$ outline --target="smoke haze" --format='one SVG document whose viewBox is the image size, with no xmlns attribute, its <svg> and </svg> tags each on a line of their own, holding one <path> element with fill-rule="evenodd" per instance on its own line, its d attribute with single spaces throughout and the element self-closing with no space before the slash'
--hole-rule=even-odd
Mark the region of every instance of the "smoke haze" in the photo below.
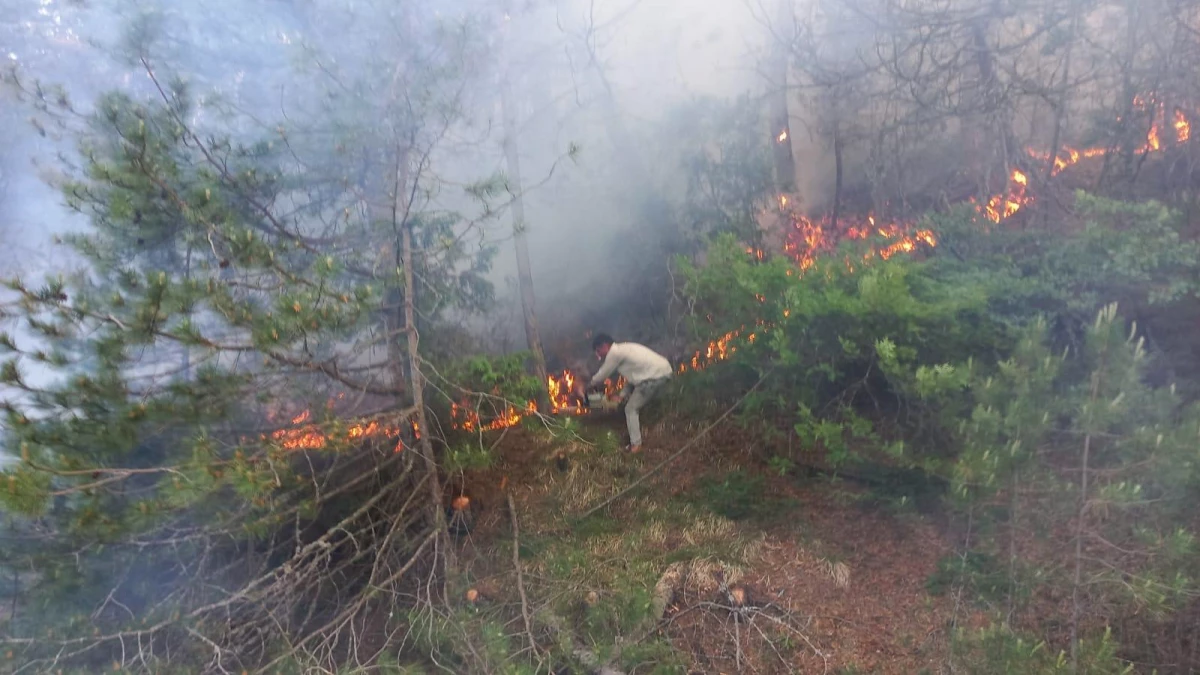
<svg viewBox="0 0 1200 675">
<path fill-rule="evenodd" d="M 653 237 L 646 227 L 668 226 L 669 208 L 648 219 L 644 207 L 647 192 L 667 183 L 679 166 L 647 141 L 668 133 L 663 121 L 680 106 L 702 97 L 729 98 L 765 86 L 755 67 L 768 38 L 757 11 L 743 2 L 682 0 L 575 2 L 534 3 L 511 10 L 504 38 L 510 59 L 526 205 L 526 224 L 539 304 L 545 308 L 575 307 L 579 314 L 570 321 L 603 319 L 612 288 L 613 258 Z M 0 27 L 0 53 L 26 79 L 62 85 L 75 103 L 87 108 L 99 94 L 115 88 L 145 94 L 145 75 L 118 57 L 139 17 L 150 15 L 165 35 L 154 44 L 164 66 L 187 76 L 201 97 L 219 93 L 244 115 L 268 128 L 295 114 L 296 92 L 313 90 L 303 80 L 315 75 L 296 66 L 310 44 L 351 64 L 356 32 L 363 28 L 350 13 L 339 27 L 334 3 L 302 0 L 247 3 L 213 0 L 191 3 L 41 0 L 24 3 L 9 0 Z M 70 258 L 53 238 L 84 224 L 46 181 L 74 151 L 70 135 L 30 124 L 31 111 L 6 95 L 0 153 L 0 226 L 4 239 L 3 271 L 33 278 L 69 266 Z M 447 146 L 439 160 L 444 176 L 463 184 L 506 170 L 501 147 L 503 132 L 496 91 L 486 89 L 468 94 L 469 134 Z M 498 292 L 498 313 L 508 342 L 520 346 L 519 302 L 511 291 L 516 274 L 508 213 L 495 221 L 491 235 L 502 243 L 491 276 Z M 500 18 L 493 3 L 440 3 L 430 18 L 487 22 Z M 544 317 L 552 333 L 561 316 L 546 308 Z M 488 83 L 497 84 L 501 65 L 493 64 Z M 376 10 L 351 2 L 348 7 L 363 14 Z M 462 205 L 458 195 L 442 195 L 448 205 Z M 580 150 L 568 159 L 571 145 Z"/>
</svg>

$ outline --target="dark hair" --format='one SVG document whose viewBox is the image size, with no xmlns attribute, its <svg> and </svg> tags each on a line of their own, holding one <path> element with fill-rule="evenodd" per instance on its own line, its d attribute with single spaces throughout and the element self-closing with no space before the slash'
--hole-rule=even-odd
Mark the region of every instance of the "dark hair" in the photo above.
<svg viewBox="0 0 1200 675">
<path fill-rule="evenodd" d="M 611 345 L 614 341 L 612 337 L 605 333 L 597 333 L 594 338 L 592 344 L 593 351 L 596 350 L 605 345 Z"/>
</svg>

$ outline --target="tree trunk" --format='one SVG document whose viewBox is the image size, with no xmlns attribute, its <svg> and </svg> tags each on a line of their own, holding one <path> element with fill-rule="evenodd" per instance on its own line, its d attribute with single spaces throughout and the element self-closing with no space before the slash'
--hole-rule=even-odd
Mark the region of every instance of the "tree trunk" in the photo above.
<svg viewBox="0 0 1200 675">
<path fill-rule="evenodd" d="M 402 400 L 406 390 L 407 375 L 405 371 L 406 355 L 402 336 L 405 330 L 403 303 L 406 295 L 394 273 L 403 268 L 399 230 L 405 209 L 401 207 L 407 178 L 407 152 L 397 147 L 396 166 L 388 167 L 386 161 L 376 161 L 364 147 L 364 174 L 360 182 L 370 228 L 384 228 L 391 224 L 390 244 L 381 246 L 375 262 L 383 272 L 380 277 L 384 287 L 381 312 L 387 356 L 387 367 L 390 377 L 390 386 Z M 388 170 L 392 172 L 393 181 L 389 188 Z M 402 408 L 406 401 L 399 400 L 397 405 Z"/>
<path fill-rule="evenodd" d="M 991 141 L 991 135 L 988 130 L 995 128 L 987 118 L 996 116 L 994 91 L 995 87 L 995 71 L 992 54 L 987 40 L 988 18 L 985 14 L 970 23 L 971 46 L 975 54 L 975 63 L 979 80 L 974 97 L 967 106 L 963 129 L 967 137 L 965 145 L 968 155 L 968 163 L 972 175 L 983 177 L 982 193 L 994 193 L 991 183 L 994 155 L 988 146 Z M 1007 185 L 1007 166 L 1005 177 Z"/>
<path fill-rule="evenodd" d="M 1011 627 L 1012 620 L 1016 607 L 1017 581 L 1016 575 L 1018 558 L 1017 547 L 1017 539 L 1019 520 L 1019 510 L 1020 468 L 1013 468 L 1010 480 L 1010 488 L 1009 541 L 1009 585 L 1007 603 L 1007 610 L 1004 621 L 1005 627 Z"/>
<path fill-rule="evenodd" d="M 385 292 L 384 299 L 383 317 L 386 340 L 388 364 L 393 388 L 402 395 L 406 387 L 405 383 L 409 378 L 405 366 L 408 360 L 403 339 L 407 324 L 404 317 L 404 302 L 408 295 L 404 289 L 391 285 Z M 403 267 L 402 258 L 398 247 L 394 246 L 397 267 Z"/>
<path fill-rule="evenodd" d="M 1062 133 L 1070 89 L 1070 72 L 1074 45 L 1077 39 L 1080 19 L 1080 13 L 1072 3 L 1071 8 L 1075 15 L 1072 20 L 1070 38 L 1067 43 L 1063 69 L 1058 99 L 1054 105 L 1054 123 L 1048 161 L 1045 171 L 1043 181 L 1048 184 L 1052 179 L 1055 173 L 1057 156 L 1062 142 Z"/>
<path fill-rule="evenodd" d="M 831 220 L 831 228 L 836 232 L 840 215 L 843 190 L 844 172 L 843 144 L 840 123 L 835 123 L 833 134 L 833 143 L 835 162 L 835 186 L 834 199 Z"/>
<path fill-rule="evenodd" d="M 183 345 L 182 364 L 182 371 L 181 376 L 184 381 L 190 381 L 192 368 L 191 363 L 191 345 Z M 190 242 L 186 248 L 184 268 L 184 273 L 185 281 L 190 283 L 192 278 L 191 270 L 192 250 Z M 191 311 L 187 311 L 186 316 L 189 321 L 193 318 Z"/>
<path fill-rule="evenodd" d="M 398 375 L 403 373 L 403 363 L 407 361 L 407 382 L 413 413 L 415 447 L 426 470 L 429 494 L 428 512 L 431 525 L 438 531 L 443 544 L 448 534 L 442 500 L 443 495 L 438 466 L 430 440 L 424 397 L 424 386 L 419 347 L 419 332 L 415 305 L 418 289 L 414 266 L 413 222 L 409 215 L 415 186 L 408 184 L 413 178 L 410 171 L 410 147 L 402 140 L 397 143 L 393 180 L 389 192 L 393 233 L 398 236 L 397 262 L 401 271 L 402 289 L 394 289 L 388 296 L 389 300 L 402 292 L 402 300 L 397 307 L 388 307 L 386 315 L 390 321 L 399 312 L 403 317 L 398 332 L 389 334 L 389 356 L 392 349 L 400 351 L 400 332 L 406 337 L 404 359 L 393 365 Z M 450 565 L 451 548 L 443 545 L 437 560 Z"/>
<path fill-rule="evenodd" d="M 794 193 L 796 189 L 796 171 L 793 150 L 788 101 L 789 63 L 790 48 L 786 41 L 792 34 L 792 0 L 778 0 L 777 11 L 777 19 L 774 24 L 779 33 L 772 33 L 772 38 L 777 42 L 774 46 L 774 66 L 776 91 L 772 94 L 772 144 L 776 175 L 777 189 L 782 193 Z"/>
<path fill-rule="evenodd" d="M 423 394 L 423 377 L 420 363 L 419 344 L 419 334 L 416 327 L 414 298 L 416 285 L 413 270 L 412 222 L 401 223 L 401 250 L 404 285 L 404 297 L 403 304 L 404 328 L 407 338 L 407 351 L 410 388 L 414 413 L 416 444 L 426 469 L 429 488 L 429 507 L 432 521 L 437 530 L 445 535 L 446 529 L 445 515 L 442 507 L 442 491 L 438 468 L 429 437 Z M 443 547 L 443 555 L 449 555 L 450 547 Z"/>
<path fill-rule="evenodd" d="M 511 77 L 506 40 L 502 50 L 504 65 L 501 75 L 501 102 L 504 130 L 503 146 L 508 172 L 509 189 L 513 196 L 512 211 L 514 240 L 518 270 L 518 278 L 527 343 L 532 356 L 535 374 L 544 386 L 547 381 L 546 364 L 535 309 L 535 296 L 525 228 L 525 217 L 522 190 L 522 183 L 516 137 L 518 126 L 511 96 Z M 548 410 L 546 396 L 541 396 L 539 403 L 540 410 Z M 505 19 L 504 38 L 508 37 L 508 27 L 511 22 Z"/>
<path fill-rule="evenodd" d="M 1070 619 L 1070 653 L 1072 672 L 1079 673 L 1079 625 L 1082 614 L 1082 607 L 1080 593 L 1082 582 L 1083 552 L 1083 539 L 1085 532 L 1085 523 L 1089 502 L 1088 494 L 1092 434 L 1087 432 L 1084 439 L 1080 469 L 1080 494 L 1074 545 L 1074 563 L 1071 600 L 1072 604 Z M 1093 374 L 1089 399 L 1089 405 L 1095 405 L 1099 395 L 1101 377 L 1107 354 L 1102 354 L 1097 369 Z"/>
</svg>

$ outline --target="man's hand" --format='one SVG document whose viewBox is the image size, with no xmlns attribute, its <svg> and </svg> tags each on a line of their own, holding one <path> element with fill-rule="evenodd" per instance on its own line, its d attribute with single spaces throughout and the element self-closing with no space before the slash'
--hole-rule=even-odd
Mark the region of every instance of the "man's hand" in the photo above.
<svg viewBox="0 0 1200 675">
<path fill-rule="evenodd" d="M 627 387 L 619 392 L 614 402 L 615 407 L 623 410 L 630 398 L 631 392 L 630 388 Z"/>
</svg>

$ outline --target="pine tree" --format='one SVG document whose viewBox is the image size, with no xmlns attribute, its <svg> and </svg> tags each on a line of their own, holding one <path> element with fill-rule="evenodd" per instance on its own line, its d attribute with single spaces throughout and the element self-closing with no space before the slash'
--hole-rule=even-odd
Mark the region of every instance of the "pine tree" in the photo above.
<svg viewBox="0 0 1200 675">
<path fill-rule="evenodd" d="M 87 217 L 91 228 L 67 241 L 87 262 L 80 275 L 8 283 L 15 300 L 7 309 L 21 326 L 0 338 L 7 428 L 5 448 L 20 459 L 1 476 L 0 503 L 23 535 L 1 561 L 10 570 L 37 570 L 23 579 L 21 607 L 6 631 L 14 663 L 53 667 L 195 670 L 338 661 L 344 628 L 407 583 L 417 564 L 427 568 L 443 536 L 439 468 L 426 415 L 422 367 L 429 354 L 417 339 L 448 330 L 447 313 L 478 308 L 492 298 L 484 276 L 494 251 L 481 229 L 492 209 L 473 219 L 434 205 L 441 185 L 431 167 L 439 145 L 461 116 L 461 94 L 470 80 L 470 27 L 440 27 L 414 15 L 391 63 L 392 86 L 383 90 L 333 73 L 317 83 L 330 94 L 292 129 L 249 132 L 241 119 L 218 117 L 226 127 L 197 126 L 198 112 L 221 113 L 142 52 L 136 56 L 151 84 L 151 97 L 114 93 L 101 98 L 80 137 L 81 168 L 62 187 L 67 204 Z M 402 344 L 403 378 L 380 376 L 388 367 L 374 353 Z M 460 202 L 480 203 L 497 190 L 488 181 L 471 187 Z M 300 133 L 324 122 L 340 130 L 335 139 Z M 63 118 L 78 114 L 62 101 Z M 344 418 L 367 407 L 371 415 Z"/>
</svg>

